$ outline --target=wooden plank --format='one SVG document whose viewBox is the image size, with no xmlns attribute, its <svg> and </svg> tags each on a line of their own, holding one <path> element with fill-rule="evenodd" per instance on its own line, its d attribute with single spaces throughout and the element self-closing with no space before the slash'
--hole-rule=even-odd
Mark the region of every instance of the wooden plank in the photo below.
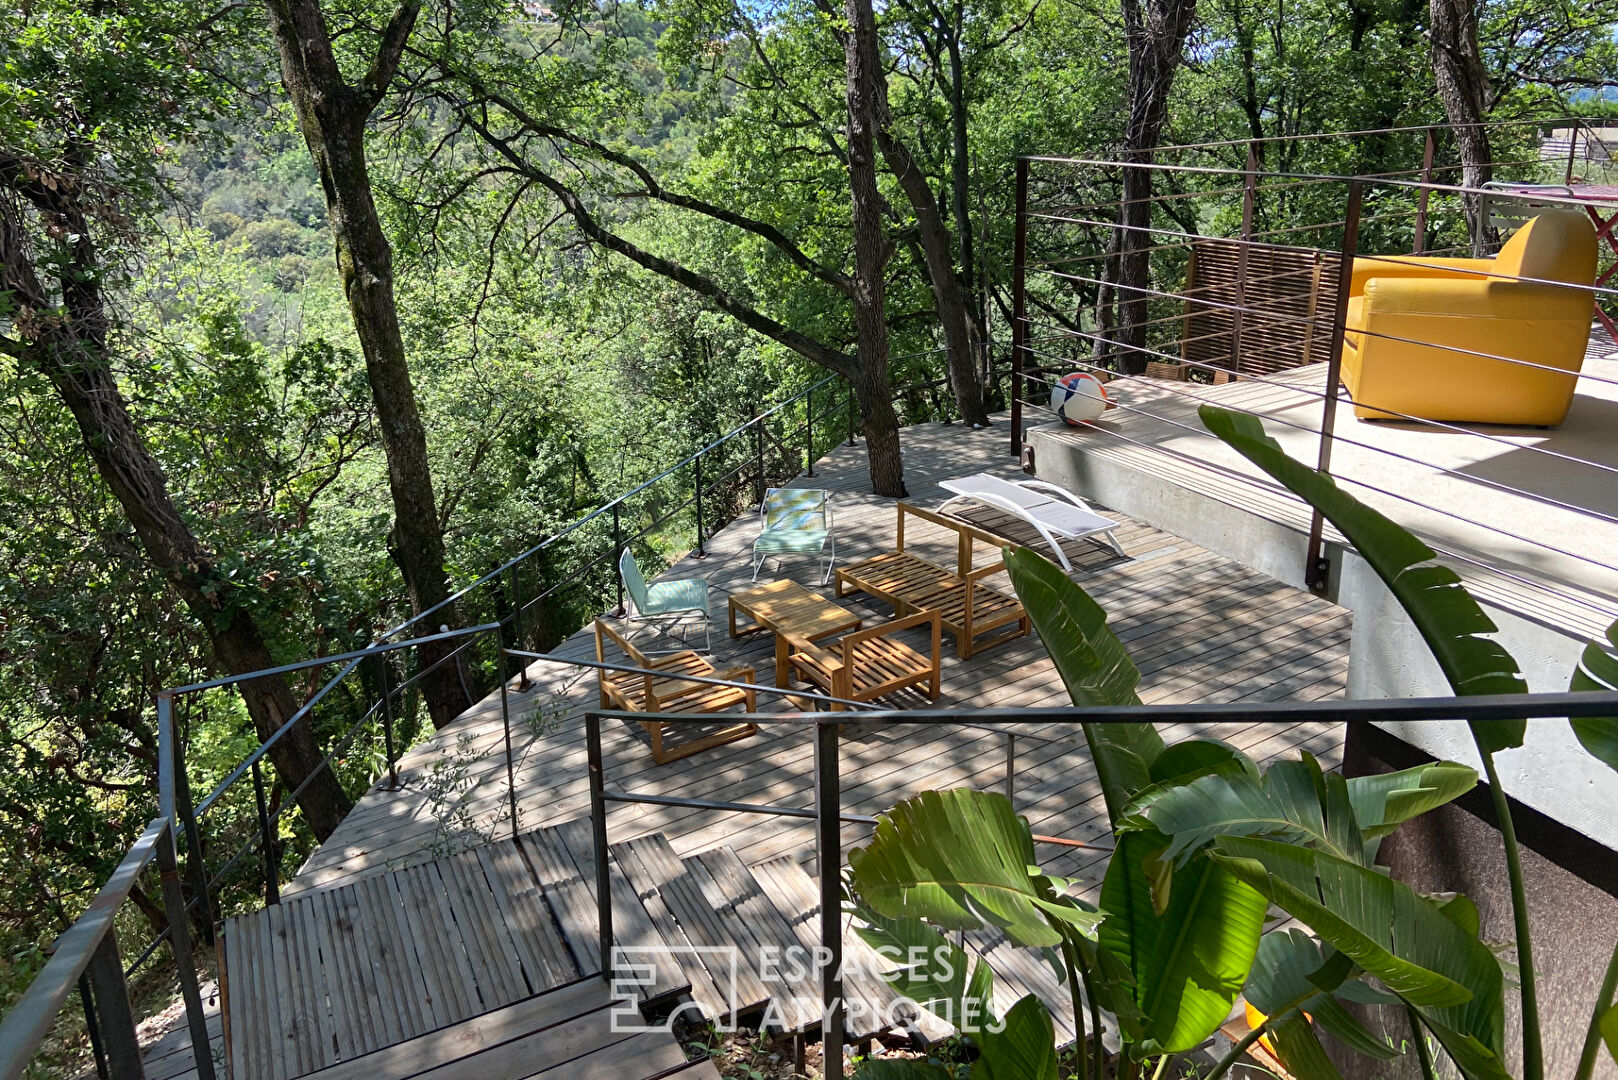
<svg viewBox="0 0 1618 1080">
<path fill-rule="evenodd" d="M 443 902 L 431 863 L 386 876 L 389 885 L 397 889 L 403 919 L 400 925 L 404 937 L 413 943 L 423 971 L 435 973 L 452 1021 L 464 1020 L 483 1011 L 475 982 L 451 914 Z"/>
<path fill-rule="evenodd" d="M 593 902 L 578 872 L 552 828 L 528 834 L 524 837 L 523 849 L 535 874 L 544 886 L 546 894 L 553 902 L 558 921 L 575 963 L 581 974 L 591 975 L 600 973 L 599 944 Z"/>
<path fill-rule="evenodd" d="M 469 868 L 464 856 L 455 856 L 438 860 L 435 864 L 479 986 L 485 1010 L 502 1006 L 527 995 L 528 991 L 514 957 L 515 948 L 510 942 L 503 923 L 494 918 L 487 903 L 489 892 L 474 855 Z M 476 873 L 476 881 L 468 873 L 469 869 Z"/>
<path fill-rule="evenodd" d="M 370 1010 L 365 1003 L 376 998 L 377 992 L 370 959 L 361 946 L 362 934 L 354 923 L 356 916 L 352 888 L 317 891 L 327 908 L 329 919 L 328 934 L 341 966 L 346 973 L 345 1009 L 351 1025 L 350 1035 L 356 1056 L 379 1044 Z"/>
<path fill-rule="evenodd" d="M 692 946 L 656 887 L 655 880 L 647 873 L 633 854 L 617 845 L 612 845 L 613 861 L 624 873 L 661 939 L 672 947 L 675 961 L 689 987 L 690 995 L 705 1017 L 712 1019 L 726 1015 L 729 1007 L 707 970 L 697 958 Z"/>
<path fill-rule="evenodd" d="M 693 868 L 682 864 L 660 834 L 630 841 L 616 849 L 639 861 L 640 869 L 660 893 L 709 972 L 727 1004 L 725 1015 L 742 1015 L 764 1007 L 770 996 L 747 955 L 750 936 L 734 915 L 719 911 L 708 900 Z"/>
<path fill-rule="evenodd" d="M 612 1031 L 611 1007 L 603 1006 L 593 1011 L 549 1028 L 492 1046 L 480 1053 L 410 1075 L 427 1080 L 492 1080 L 507 1077 L 522 1077 L 569 1066 L 588 1054 L 634 1037 L 628 1033 Z"/>
<path fill-rule="evenodd" d="M 645 1002 L 650 1003 L 688 992 L 691 986 L 646 912 L 636 891 L 609 855 L 609 869 L 615 943 L 633 951 L 632 962 L 638 967 L 650 967 L 650 984 L 639 989 L 638 994 Z M 557 827 L 556 835 L 561 841 L 588 893 L 593 911 L 597 902 L 593 851 L 594 847 L 591 825 L 586 819 L 576 819 Z"/>
<path fill-rule="evenodd" d="M 596 978 L 588 978 L 485 1014 L 449 1026 L 403 1043 L 387 1047 L 316 1073 L 310 1080 L 387 1080 L 403 1078 L 471 1057 L 489 1048 L 543 1031 L 599 1011 L 612 1002 L 605 983 Z M 486 1074 L 481 1080 L 495 1080 Z"/>
<path fill-rule="evenodd" d="M 371 916 L 379 944 L 378 953 L 381 964 L 379 1007 L 384 1010 L 384 1022 L 390 1033 L 390 1041 L 409 1038 L 429 1028 L 437 1020 L 427 1001 L 429 994 L 425 977 L 424 945 L 438 940 L 436 928 L 427 939 L 418 938 L 409 921 L 396 874 L 385 874 L 370 878 L 360 884 L 372 897 Z"/>
<path fill-rule="evenodd" d="M 310 1044 L 317 1069 L 339 1059 L 336 1026 L 332 1014 L 334 997 L 318 942 L 318 931 L 313 918 L 314 900 L 310 899 L 285 902 L 282 906 L 288 919 L 288 929 L 300 963 L 302 981 L 311 1019 Z"/>
<path fill-rule="evenodd" d="M 226 1050 L 227 1076 L 232 1080 L 244 1080 L 253 1075 L 267 1075 L 267 1071 L 259 1067 L 259 1058 L 253 1051 L 258 1031 L 244 1023 L 231 1024 L 235 1017 L 260 1016 L 260 1011 L 255 1006 L 255 949 L 250 939 L 253 932 L 246 919 L 239 917 L 226 918 L 221 935 L 221 958 L 220 962 L 221 992 L 220 1009 Z M 228 981 L 231 976 L 236 980 L 234 990 Z"/>
<path fill-rule="evenodd" d="M 541 993 L 565 981 L 560 971 L 555 971 L 537 941 L 549 924 L 548 914 L 542 921 L 535 919 L 533 905 L 520 905 L 510 895 L 495 862 L 494 847 L 484 845 L 470 853 L 476 859 L 490 891 L 490 901 L 512 950 L 512 957 L 519 967 L 519 974 L 531 993 Z"/>
<path fill-rule="evenodd" d="M 570 1080 L 624 1080 L 631 1078 L 659 1077 L 680 1066 L 685 1060 L 685 1053 L 669 1033 L 658 1031 L 638 1034 L 549 1069 L 528 1074 L 522 1080 L 553 1080 L 563 1073 Z"/>
<path fill-rule="evenodd" d="M 376 876 L 354 882 L 343 902 L 344 916 L 353 927 L 355 952 L 364 965 L 360 987 L 371 992 L 355 1000 L 356 1007 L 364 1011 L 362 1030 L 367 1048 L 399 1042 L 406 1037 L 401 1010 L 395 1000 L 398 978 L 388 954 L 396 950 L 391 932 L 395 915 L 385 901 L 386 887 Z"/>
<path fill-rule="evenodd" d="M 760 978 L 772 992 L 775 1007 L 787 1032 L 799 1032 L 819 1027 L 822 1011 L 822 987 L 814 969 L 812 951 L 805 954 L 793 929 L 769 900 L 759 882 L 729 848 L 716 848 L 695 857 L 712 878 L 718 889 L 718 895 L 753 935 L 762 949 L 773 950 L 771 954 L 755 953 L 760 959 Z M 762 963 L 767 954 L 775 957 L 775 964 Z"/>
</svg>

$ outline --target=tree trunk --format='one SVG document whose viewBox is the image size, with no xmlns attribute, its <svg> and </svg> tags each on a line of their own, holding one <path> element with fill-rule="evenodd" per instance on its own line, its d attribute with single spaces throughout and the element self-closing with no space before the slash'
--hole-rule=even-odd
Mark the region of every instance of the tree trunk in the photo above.
<svg viewBox="0 0 1618 1080">
<path fill-rule="evenodd" d="M 1454 132 L 1462 166 L 1462 185 L 1469 189 L 1479 189 L 1492 178 L 1492 155 L 1487 128 L 1483 127 L 1489 83 L 1478 45 L 1478 15 L 1474 0 L 1429 0 L 1432 63 L 1439 96 Z M 1474 257 L 1486 257 L 1491 240 L 1481 197 L 1467 194 L 1463 199 Z"/>
<path fill-rule="evenodd" d="M 989 424 L 974 358 L 968 300 L 955 273 L 949 233 L 927 179 L 903 143 L 893 137 L 886 122 L 885 92 L 881 94 L 883 122 L 878 129 L 877 141 L 890 170 L 896 175 L 916 215 L 920 242 L 946 344 L 947 364 L 950 387 L 958 403 L 963 420 L 978 428 Z"/>
<path fill-rule="evenodd" d="M 87 450 L 104 482 L 119 502 L 153 564 L 163 571 L 210 639 L 217 668 L 238 673 L 277 666 L 256 623 L 237 597 L 252 586 L 224 580 L 172 501 L 163 472 L 144 445 L 105 355 L 109 321 L 99 286 L 104 272 L 92 241 L 88 221 L 76 202 L 78 187 L 71 177 L 61 177 L 50 187 L 36 180 L 41 171 L 0 162 L 0 174 L 15 191 L 24 187 L 51 231 L 70 237 L 60 277 L 62 304 L 54 304 L 37 278 L 21 220 L 0 206 L 0 285 L 16 303 L 12 322 L 24 339 L 18 359 L 46 375 L 74 417 Z M 328 837 L 352 805 L 335 776 L 320 768 L 321 756 L 307 721 L 294 727 L 268 753 L 278 773 L 292 787 L 309 782 L 297 801 L 317 839 Z M 297 707 L 284 678 L 265 677 L 238 686 L 260 739 L 268 739 L 294 715 Z"/>
<path fill-rule="evenodd" d="M 1118 308 L 1120 324 L 1114 339 L 1123 350 L 1119 363 L 1123 371 L 1136 374 L 1144 371 L 1149 357 L 1143 352 L 1146 340 L 1150 278 L 1151 214 L 1153 149 L 1159 142 L 1167 113 L 1168 97 L 1194 13 L 1195 0 L 1144 0 L 1121 0 L 1129 49 L 1129 115 L 1124 139 L 1122 199 L 1119 218 Z"/>
<path fill-rule="evenodd" d="M 305 141 L 322 182 L 337 261 L 354 326 L 363 352 L 387 461 L 395 524 L 387 545 L 404 578 L 415 615 L 437 609 L 414 627 L 418 637 L 457 625 L 446 572 L 442 525 L 436 505 L 424 431 L 414 394 L 395 303 L 390 248 L 375 206 L 365 153 L 365 130 L 368 119 L 388 88 L 419 8 L 419 0 L 401 5 L 383 32 L 377 57 L 362 86 L 350 86 L 339 71 L 319 0 L 266 0 L 269 22 L 279 50 L 284 86 L 293 104 Z M 422 646 L 417 657 L 421 670 L 437 667 L 420 682 L 435 727 L 444 727 L 474 702 L 464 691 L 455 662 L 446 660 L 455 645 Z"/>
<path fill-rule="evenodd" d="M 885 97 L 872 0 L 846 0 L 846 14 L 851 28 L 844 40 L 847 71 L 848 151 L 854 248 L 853 303 L 858 350 L 854 387 L 862 409 L 874 493 L 892 497 L 906 496 L 896 419 L 888 395 L 888 334 L 885 316 L 885 266 L 892 248 L 881 224 L 882 201 L 878 186 L 875 140 L 879 126 L 879 101 Z"/>
</svg>

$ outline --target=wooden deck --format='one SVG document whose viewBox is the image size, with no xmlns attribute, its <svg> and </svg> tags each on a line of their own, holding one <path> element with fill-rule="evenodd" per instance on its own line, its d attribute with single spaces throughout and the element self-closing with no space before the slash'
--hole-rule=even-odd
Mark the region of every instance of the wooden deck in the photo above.
<svg viewBox="0 0 1618 1080">
<path fill-rule="evenodd" d="M 1102 606 L 1142 672 L 1141 695 L 1146 702 L 1313 700 L 1341 696 L 1347 672 L 1349 612 L 1137 521 L 1121 519 L 1123 558 L 1083 540 L 1065 546 L 1077 578 Z M 557 660 L 531 666 L 532 690 L 511 696 L 518 822 L 510 821 L 500 697 L 498 692 L 402 757 L 400 791 L 372 790 L 282 892 L 289 902 L 418 865 L 443 881 L 445 858 L 518 835 L 532 867 L 534 831 L 575 821 L 589 814 L 582 713 L 597 704 L 595 674 Z M 619 791 L 812 807 L 812 745 L 807 731 L 766 727 L 755 736 L 661 766 L 654 765 L 641 727 L 614 723 L 603 733 L 607 783 Z M 854 720 L 844 730 L 841 759 L 844 811 L 873 814 L 922 789 L 967 785 L 1000 788 L 1006 780 L 1006 741 L 996 733 L 958 728 L 886 730 Z M 609 839 L 623 868 L 622 844 L 652 837 L 678 860 L 725 848 L 775 890 L 793 882 L 796 863 L 813 870 L 811 825 L 794 819 L 642 805 L 615 805 L 608 814 Z M 1047 726 L 1018 741 L 1014 766 L 1017 807 L 1040 833 L 1106 845 L 1107 826 L 1094 771 L 1075 732 Z M 959 659 L 945 641 L 942 708 L 1025 707 L 1066 704 L 1066 694 L 1036 634 Z M 753 663 L 764 686 L 774 681 L 770 635 L 729 638 L 724 631 L 725 596 L 751 584 L 749 557 L 757 520 L 742 519 L 709 540 L 707 559 L 682 558 L 666 576 L 707 578 L 715 613 L 714 662 L 720 668 Z M 903 432 L 910 500 L 928 508 L 944 501 L 937 480 L 982 470 L 1015 477 L 1003 425 L 982 432 L 929 424 Z M 893 501 L 867 494 L 864 447 L 840 447 L 797 484 L 832 489 L 839 563 L 892 549 L 896 514 Z M 1230 724 L 1165 730 L 1168 740 L 1199 734 L 1227 739 L 1262 761 L 1309 750 L 1329 768 L 1341 761 L 1342 731 L 1330 725 L 1296 724 L 1280 728 Z M 1048 871 L 1097 883 L 1094 865 L 1105 849 L 1041 847 Z M 912 547 L 942 561 L 953 558 L 953 539 L 907 528 Z M 761 579 L 784 575 L 813 586 L 813 561 L 767 563 Z M 593 636 L 586 629 L 562 643 L 553 656 L 594 658 Z M 975 522 L 1033 544 L 1038 537 L 991 513 L 970 514 Z M 839 601 L 870 621 L 886 619 L 892 611 L 864 596 Z M 993 940 L 974 943 L 997 966 L 1021 963 Z M 849 825 L 844 848 L 865 841 L 867 829 Z M 782 711 L 786 704 L 761 692 L 761 712 Z M 906 691 L 892 704 L 922 707 L 927 699 Z M 181 1029 L 158 1048 L 171 1053 L 186 1037 Z"/>
</svg>

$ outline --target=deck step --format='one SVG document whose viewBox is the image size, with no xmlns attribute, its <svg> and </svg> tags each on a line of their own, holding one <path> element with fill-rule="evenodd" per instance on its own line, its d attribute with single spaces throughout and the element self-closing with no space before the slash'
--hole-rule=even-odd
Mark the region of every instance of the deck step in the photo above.
<svg viewBox="0 0 1618 1080">
<path fill-rule="evenodd" d="M 577 819 L 523 836 L 523 846 L 538 879 L 558 901 L 558 918 L 573 958 L 582 972 L 594 974 L 601 972 L 592 831 L 588 820 Z M 691 980 L 674 957 L 629 878 L 615 859 L 610 865 L 614 939 L 617 945 L 633 950 L 635 964 L 650 967 L 650 978 L 637 994 L 649 1006 L 691 992 Z"/>
<path fill-rule="evenodd" d="M 460 854 L 302 894 L 253 914 L 227 919 L 220 939 L 221 1008 L 227 1069 L 238 1080 L 293 1080 L 485 1015 L 580 978 L 543 887 L 530 875 L 513 841 L 505 840 Z"/>
<path fill-rule="evenodd" d="M 668 1076 L 703 1076 L 692 1068 L 678 1042 L 667 1032 L 614 1023 L 615 1011 L 621 1020 L 627 1007 L 632 1021 L 638 1018 L 638 1009 L 615 997 L 606 982 L 591 975 L 575 983 L 313 1074 L 307 1080 L 554 1080 L 651 1080 Z"/>
</svg>

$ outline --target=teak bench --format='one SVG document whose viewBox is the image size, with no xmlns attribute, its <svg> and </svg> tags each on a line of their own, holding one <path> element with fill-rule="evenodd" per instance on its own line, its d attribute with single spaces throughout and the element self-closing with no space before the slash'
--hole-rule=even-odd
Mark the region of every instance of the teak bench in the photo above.
<svg viewBox="0 0 1618 1080">
<path fill-rule="evenodd" d="M 633 666 L 659 673 L 655 675 L 597 669 L 601 708 L 641 713 L 718 713 L 742 704 L 747 712 L 756 712 L 756 691 L 694 682 L 682 675 L 750 683 L 756 682 L 754 668 L 746 666 L 720 671 L 698 653 L 689 650 L 654 658 L 647 656 L 599 618 L 594 623 L 597 661 L 604 662 L 608 639 L 627 655 Z M 757 733 L 756 723 L 733 724 L 666 750 L 663 744 L 664 723 L 649 719 L 638 721 L 650 736 L 654 762 L 662 764 Z"/>
<path fill-rule="evenodd" d="M 897 504 L 897 550 L 835 569 L 835 593 L 839 597 L 862 591 L 893 604 L 897 616 L 923 611 L 938 611 L 943 628 L 955 637 L 958 655 L 964 660 L 985 648 L 1029 633 L 1032 625 L 1021 603 L 1014 597 L 983 583 L 983 579 L 1006 570 L 1002 559 L 980 568 L 973 568 L 975 543 L 993 544 L 997 549 L 1018 549 L 1019 545 L 960 520 L 902 502 Z M 906 551 L 905 523 L 909 515 L 957 534 L 956 567 L 953 571 Z"/>
</svg>

